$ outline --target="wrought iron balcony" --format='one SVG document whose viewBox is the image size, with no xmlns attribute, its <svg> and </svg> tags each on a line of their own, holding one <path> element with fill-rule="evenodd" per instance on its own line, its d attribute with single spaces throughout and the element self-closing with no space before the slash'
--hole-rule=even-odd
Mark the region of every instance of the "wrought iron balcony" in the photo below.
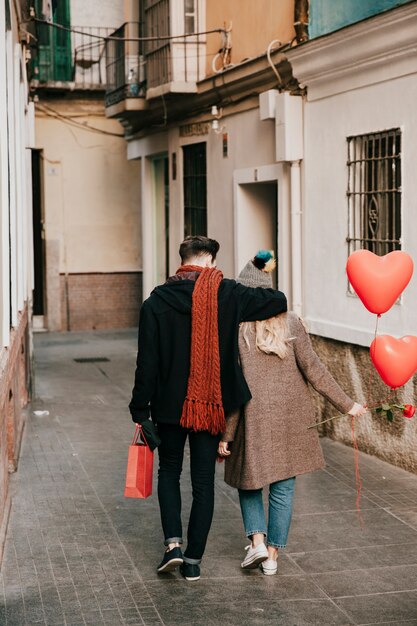
<svg viewBox="0 0 417 626">
<path fill-rule="evenodd" d="M 41 87 L 81 89 L 86 90 L 105 89 L 106 83 L 105 61 L 104 54 L 106 37 L 111 33 L 111 28 L 104 27 L 82 26 L 84 27 L 71 26 L 71 32 L 55 28 L 52 24 L 37 24 L 37 36 L 38 40 L 37 53 L 32 63 L 32 83 Z"/>
<path fill-rule="evenodd" d="M 137 99 L 147 100 L 168 94 L 188 94 L 197 92 L 197 82 L 205 76 L 206 36 L 197 34 L 202 23 L 199 16 L 199 3 L 195 0 L 176 2 L 172 0 L 140 0 L 139 5 L 140 22 L 135 23 L 131 22 L 125 24 L 113 33 L 106 43 L 106 73 L 107 77 L 106 106 L 111 107 L 125 100 L 126 108 L 140 110 L 147 106 L 143 103 L 139 103 Z M 136 107 L 131 99 L 137 100 Z"/>
<path fill-rule="evenodd" d="M 143 42 L 129 41 L 130 38 L 137 39 L 142 36 L 142 24 L 135 22 L 127 22 L 111 34 L 111 39 L 107 39 L 105 47 L 106 82 L 106 107 L 109 107 L 129 98 L 144 98 L 146 94 L 146 84 L 145 57 L 143 51 Z"/>
<path fill-rule="evenodd" d="M 147 66 L 147 99 L 170 93 L 192 93 L 197 91 L 197 82 L 205 76 L 205 50 L 206 44 L 205 37 L 197 34 L 201 28 L 202 23 L 199 13 L 199 2 L 195 0 L 186 0 L 178 3 L 173 0 L 141 0 L 146 37 L 153 38 L 147 41 L 145 54 Z"/>
</svg>

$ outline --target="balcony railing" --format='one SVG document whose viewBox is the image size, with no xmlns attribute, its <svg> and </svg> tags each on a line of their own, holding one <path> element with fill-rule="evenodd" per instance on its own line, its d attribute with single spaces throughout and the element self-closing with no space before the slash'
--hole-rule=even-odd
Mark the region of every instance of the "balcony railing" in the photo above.
<svg viewBox="0 0 417 626">
<path fill-rule="evenodd" d="M 71 26 L 72 32 L 59 30 L 48 24 L 38 24 L 38 39 L 37 54 L 33 62 L 33 78 L 39 86 L 64 87 L 70 82 L 72 88 L 81 89 L 104 89 L 106 84 L 105 60 L 104 55 L 106 37 L 111 33 L 113 28 L 88 26 L 79 27 Z"/>
<path fill-rule="evenodd" d="M 196 82 L 204 77 L 205 67 L 205 37 L 193 33 L 198 32 L 200 23 L 198 1 L 190 2 L 167 0 L 142 0 L 146 35 L 155 39 L 148 41 L 146 45 L 147 81 L 147 98 L 170 92 L 185 93 L 196 91 Z"/>
<path fill-rule="evenodd" d="M 109 107 L 129 98 L 144 98 L 149 99 L 171 93 L 192 93 L 197 91 L 197 82 L 205 77 L 205 54 L 206 42 L 205 37 L 194 33 L 200 24 L 197 10 L 191 22 L 181 21 L 179 6 L 171 0 L 142 0 L 141 5 L 142 22 L 130 22 L 123 25 L 111 35 L 111 39 L 107 39 L 105 49 L 107 82 L 106 97 L 106 106 Z M 178 12 L 175 23 L 181 34 L 173 34 L 170 29 L 170 12 Z M 184 5 L 182 1 L 181 5 L 184 12 Z"/>
<path fill-rule="evenodd" d="M 105 50 L 106 80 L 106 106 L 111 106 L 128 98 L 144 98 L 146 93 L 145 57 L 143 51 L 143 43 L 136 41 L 128 41 L 129 37 L 135 39 L 142 37 L 142 23 L 128 22 L 112 33 L 111 38 L 106 41 Z"/>
</svg>

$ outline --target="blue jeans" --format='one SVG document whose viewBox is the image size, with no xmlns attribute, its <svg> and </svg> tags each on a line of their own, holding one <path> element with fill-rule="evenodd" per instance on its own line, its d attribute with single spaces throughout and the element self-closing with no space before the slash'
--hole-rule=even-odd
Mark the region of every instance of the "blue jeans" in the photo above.
<svg viewBox="0 0 417 626">
<path fill-rule="evenodd" d="M 269 501 L 268 526 L 267 526 L 263 502 L 263 489 L 249 490 L 239 490 L 239 496 L 242 515 L 246 536 L 250 538 L 253 534 L 262 533 L 267 537 L 267 545 L 278 548 L 285 548 L 287 541 L 292 515 L 294 489 L 295 485 L 295 476 L 288 479 L 272 483 L 269 487 Z"/>
</svg>

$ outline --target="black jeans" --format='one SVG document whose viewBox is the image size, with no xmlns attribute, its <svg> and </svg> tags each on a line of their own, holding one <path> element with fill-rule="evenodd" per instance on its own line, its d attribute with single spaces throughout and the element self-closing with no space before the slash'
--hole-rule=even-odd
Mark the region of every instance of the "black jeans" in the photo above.
<svg viewBox="0 0 417 626">
<path fill-rule="evenodd" d="M 192 490 L 193 501 L 189 520 L 187 538 L 187 547 L 184 553 L 184 558 L 190 562 L 200 562 L 204 552 L 212 520 L 214 507 L 214 478 L 218 444 L 220 436 L 214 436 L 205 431 L 193 432 L 176 425 L 158 423 L 158 432 L 161 439 L 161 443 L 158 448 L 159 457 L 158 494 L 162 525 L 166 544 L 177 541 L 182 543 L 180 476 L 182 469 L 185 442 L 188 435 L 190 448 L 190 459 Z"/>
</svg>

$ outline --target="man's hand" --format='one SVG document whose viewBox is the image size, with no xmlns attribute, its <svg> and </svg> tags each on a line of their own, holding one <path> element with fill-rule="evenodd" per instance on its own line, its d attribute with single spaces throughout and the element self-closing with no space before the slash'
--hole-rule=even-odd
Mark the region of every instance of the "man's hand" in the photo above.
<svg viewBox="0 0 417 626">
<path fill-rule="evenodd" d="M 228 451 L 228 442 L 224 441 L 220 441 L 219 443 L 218 450 L 218 455 L 222 457 L 225 457 L 230 455 L 231 453 L 229 449 Z"/>
<path fill-rule="evenodd" d="M 161 441 L 158 435 L 157 429 L 154 423 L 151 419 L 147 419 L 140 423 L 143 430 L 143 434 L 147 444 L 152 452 L 156 447 L 160 445 Z"/>
<path fill-rule="evenodd" d="M 355 417 L 360 416 L 366 413 L 367 409 L 367 408 L 358 403 L 355 402 L 352 407 L 348 412 L 348 414 Z"/>
</svg>

